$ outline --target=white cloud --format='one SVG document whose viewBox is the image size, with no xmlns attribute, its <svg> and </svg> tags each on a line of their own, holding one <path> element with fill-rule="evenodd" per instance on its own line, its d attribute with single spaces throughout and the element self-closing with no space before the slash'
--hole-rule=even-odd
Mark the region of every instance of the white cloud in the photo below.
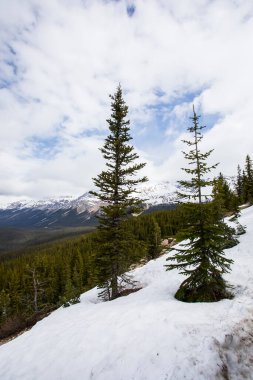
<svg viewBox="0 0 253 380">
<path fill-rule="evenodd" d="M 102 143 L 107 128 L 106 119 L 110 113 L 108 94 L 115 91 L 117 83 L 121 82 L 129 108 L 137 149 L 148 162 L 146 170 L 151 180 L 180 178 L 180 167 L 184 165 L 181 153 L 180 135 L 188 125 L 193 99 L 201 113 L 208 114 L 219 114 L 219 122 L 208 132 L 203 147 L 215 149 L 213 159 L 221 162 L 220 170 L 232 175 L 247 153 L 252 154 L 253 136 L 251 131 L 253 102 L 252 92 L 253 84 L 252 68 L 253 64 L 253 5 L 251 0 L 226 0 L 220 1 L 192 0 L 187 6 L 183 0 L 155 0 L 117 1 L 87 0 L 83 1 L 37 0 L 2 0 L 0 4 L 0 52 L 2 59 L 0 65 L 0 78 L 3 87 L 0 91 L 1 144 L 0 173 L 2 180 L 1 194 L 36 197 L 67 193 L 80 194 L 91 187 L 91 178 L 102 169 L 103 161 L 98 148 Z M 47 158 L 35 143 L 36 139 L 50 139 L 56 137 L 59 142 L 56 151 Z M 135 13 L 128 18 L 126 7 L 135 4 Z"/>
</svg>

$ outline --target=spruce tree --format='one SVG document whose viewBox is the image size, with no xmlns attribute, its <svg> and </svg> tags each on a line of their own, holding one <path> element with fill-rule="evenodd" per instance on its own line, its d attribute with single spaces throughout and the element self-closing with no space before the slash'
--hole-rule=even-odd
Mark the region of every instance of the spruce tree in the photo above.
<svg viewBox="0 0 253 380">
<path fill-rule="evenodd" d="M 179 194 L 180 197 L 189 201 L 184 205 L 186 225 L 181 234 L 182 238 L 186 239 L 186 243 L 182 243 L 181 248 L 177 248 L 174 256 L 167 258 L 173 262 L 168 265 L 166 270 L 179 269 L 180 273 L 187 276 L 186 280 L 182 283 L 175 296 L 177 299 L 188 302 L 209 302 L 231 297 L 227 284 L 221 275 L 229 271 L 232 260 L 226 258 L 223 253 L 224 245 L 228 237 L 228 227 L 224 224 L 214 203 L 207 202 L 208 196 L 204 193 L 204 189 L 213 185 L 213 181 L 206 178 L 210 171 L 218 165 L 216 164 L 208 167 L 207 160 L 212 152 L 212 150 L 202 153 L 199 146 L 203 138 L 202 130 L 204 127 L 199 125 L 199 117 L 193 108 L 192 126 L 188 127 L 188 131 L 192 136 L 192 140 L 184 140 L 184 142 L 189 148 L 189 152 L 183 152 L 189 166 L 183 170 L 192 177 L 188 180 L 178 181 L 184 191 Z"/>
<path fill-rule="evenodd" d="M 235 193 L 231 190 L 227 181 L 221 172 L 218 177 L 214 179 L 213 188 L 213 198 L 214 202 L 216 202 L 218 207 L 220 208 L 221 216 L 225 216 L 230 214 L 232 213 L 236 215 L 238 215 L 239 211 L 239 200 Z"/>
<path fill-rule="evenodd" d="M 153 216 L 150 219 L 150 226 L 151 228 L 149 232 L 148 241 L 148 259 L 155 259 L 158 257 L 162 250 L 161 241 L 161 230 L 159 225 Z"/>
<path fill-rule="evenodd" d="M 252 161 L 249 155 L 246 156 L 245 164 L 244 191 L 244 195 L 245 201 L 251 203 L 252 205 L 253 199 L 253 168 Z"/>
<path fill-rule="evenodd" d="M 119 85 L 114 95 L 110 95 L 111 101 L 111 117 L 107 121 L 110 133 L 106 139 L 101 151 L 106 163 L 106 170 L 102 171 L 93 181 L 98 190 L 90 192 L 99 198 L 103 203 L 99 217 L 98 237 L 99 245 L 95 260 L 96 264 L 96 275 L 99 288 L 103 290 L 99 293 L 101 298 L 111 300 L 117 298 L 120 294 L 122 282 L 122 274 L 127 269 L 128 261 L 127 259 L 128 253 L 132 248 L 133 236 L 129 233 L 127 233 L 123 223 L 132 213 L 140 210 L 142 202 L 136 195 L 136 187 L 139 183 L 147 181 L 147 177 L 137 178 L 135 176 L 138 171 L 144 167 L 146 163 L 136 163 L 139 157 L 134 151 L 134 148 L 128 143 L 132 138 L 130 135 L 130 121 L 126 119 L 128 112 L 128 108 L 123 98 L 121 86 Z"/>
<path fill-rule="evenodd" d="M 238 164 L 237 168 L 237 172 L 236 185 L 236 192 L 238 199 L 239 204 L 242 204 L 243 202 L 243 181 L 242 172 L 240 167 Z"/>
<path fill-rule="evenodd" d="M 77 295 L 79 295 L 82 293 L 83 289 L 83 271 L 84 273 L 83 261 L 80 250 L 79 248 L 75 248 L 77 249 L 73 252 L 72 269 L 73 275 L 72 273 L 74 289 L 75 289 Z M 75 297 L 78 298 L 80 297 Z"/>
</svg>

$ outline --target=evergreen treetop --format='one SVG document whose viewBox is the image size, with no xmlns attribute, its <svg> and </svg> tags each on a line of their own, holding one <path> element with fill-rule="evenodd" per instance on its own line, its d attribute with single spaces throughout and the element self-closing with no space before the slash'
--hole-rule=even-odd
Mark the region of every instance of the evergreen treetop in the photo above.
<svg viewBox="0 0 253 380">
<path fill-rule="evenodd" d="M 106 137 L 104 145 L 100 150 L 106 162 L 107 170 L 102 171 L 97 177 L 93 179 L 95 186 L 100 190 L 90 192 L 108 205 L 114 205 L 118 214 L 119 208 L 125 211 L 127 207 L 139 207 L 142 201 L 137 197 L 133 197 L 133 193 L 136 193 L 136 185 L 147 181 L 147 177 L 135 178 L 135 174 L 147 164 L 143 163 L 133 163 L 139 158 L 138 154 L 134 152 L 134 147 L 128 143 L 132 138 L 130 135 L 130 121 L 125 119 L 128 113 L 128 108 L 123 98 L 121 86 L 119 85 L 115 94 L 109 96 L 112 100 L 111 105 L 111 118 L 106 120 L 108 121 L 110 134 Z M 102 211 L 108 210 L 107 205 Z"/>
<path fill-rule="evenodd" d="M 193 140 L 182 140 L 189 148 L 188 152 L 183 151 L 183 154 L 186 160 L 188 160 L 189 167 L 181 169 L 191 176 L 191 180 L 182 180 L 177 182 L 185 189 L 185 192 L 183 193 L 179 191 L 178 194 L 179 198 L 183 199 L 196 200 L 201 204 L 203 202 L 203 198 L 206 200 L 207 196 L 205 195 L 203 196 L 202 189 L 208 186 L 213 186 L 213 181 L 206 178 L 207 174 L 217 167 L 218 164 L 215 164 L 209 167 L 206 161 L 210 155 L 212 153 L 213 149 L 203 153 L 200 151 L 199 146 L 203 138 L 202 131 L 206 126 L 199 126 L 199 118 L 201 117 L 196 114 L 194 106 L 193 107 L 193 117 L 190 117 L 193 125 L 187 128 L 188 132 L 193 135 Z"/>
</svg>

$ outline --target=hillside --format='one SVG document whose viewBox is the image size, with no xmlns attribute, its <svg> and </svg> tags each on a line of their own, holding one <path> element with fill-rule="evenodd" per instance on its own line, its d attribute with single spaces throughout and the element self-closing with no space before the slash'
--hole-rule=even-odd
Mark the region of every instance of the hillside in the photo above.
<svg viewBox="0 0 253 380">
<path fill-rule="evenodd" d="M 107 303 L 98 302 L 96 288 L 84 293 L 81 298 L 81 303 L 67 308 L 60 308 L 28 331 L 14 340 L 0 347 L 0 379 L 7 380 L 85 379 L 96 380 L 174 380 L 253 379 L 252 333 L 253 321 L 253 207 L 242 211 L 240 222 L 247 227 L 247 233 L 239 238 L 240 244 L 226 251 L 228 256 L 234 260 L 231 273 L 225 277 L 234 287 L 235 298 L 214 303 L 188 304 L 175 300 L 174 294 L 183 278 L 175 271 L 165 273 L 164 266 L 168 254 L 133 271 L 132 274 L 142 287 L 140 291 Z"/>
<path fill-rule="evenodd" d="M 4 227 L 0 227 L 0 260 L 2 256 L 10 257 L 8 256 L 12 253 L 16 254 L 18 253 L 20 254 L 22 250 L 26 251 L 28 247 L 29 248 L 35 248 L 43 244 L 48 243 L 55 242 L 76 237 L 89 233 L 95 230 L 95 227 L 90 226 L 76 227 L 48 228 L 26 228 Z"/>
</svg>

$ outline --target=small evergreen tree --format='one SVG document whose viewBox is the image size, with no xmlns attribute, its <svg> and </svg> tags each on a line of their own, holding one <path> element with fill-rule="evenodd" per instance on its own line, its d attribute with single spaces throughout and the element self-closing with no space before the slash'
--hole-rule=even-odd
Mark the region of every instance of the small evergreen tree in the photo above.
<svg viewBox="0 0 253 380">
<path fill-rule="evenodd" d="M 248 186 L 248 181 L 247 176 L 244 170 L 243 169 L 242 176 L 242 197 L 243 203 L 247 203 L 249 201 Z"/>
<path fill-rule="evenodd" d="M 149 236 L 148 243 L 149 241 L 148 252 L 148 259 L 154 259 L 158 257 L 161 252 L 162 248 L 161 243 L 161 230 L 158 223 L 157 222 L 154 217 L 151 217 L 150 225 L 151 229 L 149 232 Z"/>
<path fill-rule="evenodd" d="M 222 173 L 220 173 L 218 177 L 214 179 L 213 186 L 213 198 L 214 202 L 217 202 L 217 206 L 219 207 L 221 212 L 221 216 L 224 216 L 230 213 L 236 214 L 236 216 L 239 212 L 239 202 L 238 198 L 235 193 L 231 190 L 228 183 L 224 177 Z"/>
<path fill-rule="evenodd" d="M 10 305 L 10 297 L 8 293 L 3 289 L 0 292 L 0 325 L 7 319 L 8 315 L 8 313 Z"/>
<path fill-rule="evenodd" d="M 135 179 L 135 174 L 146 165 L 143 163 L 136 163 L 138 156 L 129 142 L 132 139 L 130 135 L 130 121 L 126 119 L 128 112 L 128 108 L 123 99 L 121 87 L 119 85 L 115 94 L 109 96 L 112 100 L 111 107 L 111 118 L 106 121 L 109 125 L 110 134 L 105 140 L 104 146 L 100 149 L 106 162 L 107 170 L 102 171 L 97 177 L 93 179 L 95 186 L 100 190 L 91 192 L 91 193 L 99 198 L 104 204 L 101 209 L 101 213 L 99 217 L 99 233 L 98 235 L 99 247 L 96 257 L 96 273 L 98 285 L 102 290 L 100 293 L 100 297 L 111 300 L 117 298 L 120 294 L 121 281 L 120 277 L 127 268 L 127 252 L 132 249 L 132 243 L 134 239 L 130 233 L 126 234 L 123 222 L 134 212 L 140 211 L 142 201 L 135 195 L 137 184 L 147 181 L 146 177 Z"/>
<path fill-rule="evenodd" d="M 244 196 L 244 200 L 247 202 L 252 203 L 253 201 L 253 168 L 252 161 L 249 155 L 246 156 L 245 165 L 244 184 L 244 190 L 243 188 Z"/>
<path fill-rule="evenodd" d="M 206 162 L 212 151 L 211 150 L 203 154 L 200 150 L 199 145 L 203 137 L 202 132 L 203 127 L 199 125 L 199 116 L 197 116 L 193 106 L 192 126 L 188 128 L 189 133 L 193 135 L 192 140 L 184 141 L 190 149 L 188 153 L 184 152 L 184 156 L 189 163 L 190 167 L 183 169 L 187 174 L 191 175 L 191 180 L 178 181 L 186 193 L 180 193 L 180 197 L 190 201 L 185 206 L 187 224 L 181 234 L 181 237 L 188 240 L 181 247 L 176 249 L 176 253 L 173 257 L 169 257 L 168 260 L 177 262 L 167 265 L 167 270 L 179 269 L 181 273 L 188 277 L 181 285 L 175 296 L 177 299 L 188 302 L 205 302 L 217 301 L 221 299 L 231 297 L 227 284 L 223 278 L 222 274 L 229 271 L 232 260 L 227 259 L 224 255 L 223 251 L 228 231 L 227 227 L 220 218 L 220 214 L 216 209 L 215 203 L 206 203 L 207 195 L 203 195 L 203 189 L 213 185 L 213 181 L 206 179 L 207 174 L 218 165 L 209 166 Z"/>
<path fill-rule="evenodd" d="M 238 199 L 239 204 L 242 204 L 243 202 L 243 181 L 242 172 L 240 167 L 238 164 L 237 170 L 236 187 L 236 192 Z"/>
<path fill-rule="evenodd" d="M 80 249 L 77 248 L 74 254 L 72 265 L 73 271 L 73 283 L 77 293 L 81 294 L 83 290 L 83 274 L 84 270 L 83 266 L 83 262 L 81 254 Z"/>
<path fill-rule="evenodd" d="M 59 298 L 59 303 L 66 307 L 71 306 L 69 305 L 75 304 L 80 302 L 80 290 L 75 287 L 71 278 L 71 270 L 69 266 L 68 264 L 64 272 L 64 285 L 63 289 L 62 294 Z"/>
</svg>

